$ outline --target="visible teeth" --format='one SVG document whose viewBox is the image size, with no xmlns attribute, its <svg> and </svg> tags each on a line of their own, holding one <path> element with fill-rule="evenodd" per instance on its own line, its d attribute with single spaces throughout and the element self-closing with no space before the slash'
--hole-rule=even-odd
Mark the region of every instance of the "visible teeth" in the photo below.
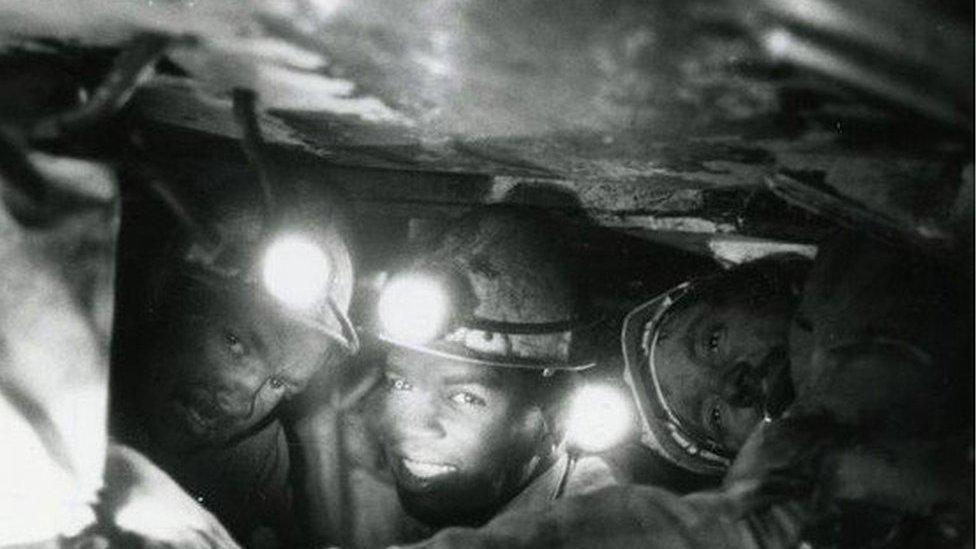
<svg viewBox="0 0 976 549">
<path fill-rule="evenodd" d="M 421 462 L 404 458 L 403 463 L 407 470 L 416 477 L 425 478 L 429 478 L 453 472 L 456 469 L 452 466 L 439 464 L 435 463 Z"/>
</svg>

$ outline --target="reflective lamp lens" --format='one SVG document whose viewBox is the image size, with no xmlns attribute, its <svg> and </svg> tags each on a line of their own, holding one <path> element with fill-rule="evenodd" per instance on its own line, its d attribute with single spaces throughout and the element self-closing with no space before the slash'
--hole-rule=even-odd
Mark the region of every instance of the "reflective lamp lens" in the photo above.
<svg viewBox="0 0 976 549">
<path fill-rule="evenodd" d="M 270 293 L 289 307 L 300 309 L 310 307 L 320 300 L 327 293 L 330 271 L 330 263 L 328 257 L 320 248 L 307 238 L 297 235 L 290 235 L 276 239 L 268 248 L 263 259 L 262 270 L 263 282 Z"/>
<path fill-rule="evenodd" d="M 567 438 L 567 442 L 570 447 L 587 452 L 600 452 L 608 449 L 623 441 L 632 429 L 632 420 L 630 402 L 627 395 L 615 388 L 608 386 L 584 385 L 574 394 L 569 412 Z"/>
<path fill-rule="evenodd" d="M 384 336 L 393 341 L 408 343 L 421 343 L 434 339 L 446 325 L 450 310 L 450 301 L 445 289 L 439 281 L 433 278 L 421 275 L 406 275 L 392 279 L 382 291 L 378 305 L 378 313 Z"/>
</svg>

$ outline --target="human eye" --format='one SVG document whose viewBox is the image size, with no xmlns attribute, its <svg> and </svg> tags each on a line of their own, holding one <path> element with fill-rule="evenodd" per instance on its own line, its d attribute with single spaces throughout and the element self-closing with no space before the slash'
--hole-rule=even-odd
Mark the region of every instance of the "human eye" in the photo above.
<svg viewBox="0 0 976 549">
<path fill-rule="evenodd" d="M 449 395 L 449 400 L 455 404 L 459 405 L 484 407 L 486 404 L 486 400 L 470 392 L 464 391 L 459 391 Z"/>
<path fill-rule="evenodd" d="M 233 356 L 240 358 L 248 354 L 248 350 L 245 344 L 237 334 L 227 329 L 223 334 L 223 341 L 226 348 Z"/>
<path fill-rule="evenodd" d="M 703 408 L 703 422 L 713 438 L 721 439 L 725 432 L 725 423 L 724 412 L 720 399 L 714 399 Z"/>
<path fill-rule="evenodd" d="M 386 374 L 385 377 L 386 387 L 389 392 L 399 392 L 412 390 L 412 385 L 405 379 L 401 377 L 390 374 Z"/>
<path fill-rule="evenodd" d="M 708 328 L 704 333 L 703 338 L 703 348 L 706 355 L 715 355 L 719 353 L 725 338 L 726 331 L 724 326 L 716 326 Z"/>
</svg>

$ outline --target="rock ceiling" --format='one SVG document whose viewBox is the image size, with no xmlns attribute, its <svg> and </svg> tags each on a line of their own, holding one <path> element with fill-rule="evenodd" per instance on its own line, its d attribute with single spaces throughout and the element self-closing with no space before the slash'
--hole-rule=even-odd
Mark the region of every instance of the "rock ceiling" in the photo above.
<svg viewBox="0 0 976 549">
<path fill-rule="evenodd" d="M 423 217 L 446 215 L 473 204 L 505 200 L 579 211 L 602 225 L 660 239 L 671 233 L 744 241 L 757 238 L 809 243 L 824 231 L 822 218 L 938 249 L 972 237 L 972 88 L 973 46 L 972 5 L 870 0 L 848 7 L 832 1 L 635 1 L 533 0 L 493 3 L 458 0 L 275 0 L 251 3 L 234 0 L 89 0 L 73 2 L 0 0 L 1 68 L 9 73 L 26 60 L 38 72 L 37 58 L 48 60 L 54 74 L 91 94 L 103 75 L 125 73 L 123 52 L 161 44 L 162 59 L 143 78 L 125 109 L 154 146 L 170 155 L 240 138 L 232 113 L 231 89 L 246 87 L 257 91 L 263 135 L 286 156 L 297 155 L 340 184 L 359 211 Z"/>
</svg>

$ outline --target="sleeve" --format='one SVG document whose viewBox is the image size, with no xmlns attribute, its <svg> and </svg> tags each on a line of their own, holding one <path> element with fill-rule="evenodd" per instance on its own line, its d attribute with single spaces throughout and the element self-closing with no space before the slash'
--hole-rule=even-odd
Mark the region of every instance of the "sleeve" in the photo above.
<svg viewBox="0 0 976 549">
<path fill-rule="evenodd" d="M 655 487 L 630 485 L 610 487 L 588 494 L 557 501 L 544 508 L 501 515 L 481 529 L 452 528 L 442 531 L 431 539 L 410 547 L 430 549 L 467 548 L 530 548 L 546 547 L 579 548 L 587 547 L 688 549 L 717 547 L 742 548 L 784 547 L 798 544 L 804 512 L 802 506 L 794 502 L 763 506 L 761 512 L 743 513 L 754 502 L 752 486 L 736 486 L 721 492 L 711 492 L 682 497 Z"/>
</svg>

